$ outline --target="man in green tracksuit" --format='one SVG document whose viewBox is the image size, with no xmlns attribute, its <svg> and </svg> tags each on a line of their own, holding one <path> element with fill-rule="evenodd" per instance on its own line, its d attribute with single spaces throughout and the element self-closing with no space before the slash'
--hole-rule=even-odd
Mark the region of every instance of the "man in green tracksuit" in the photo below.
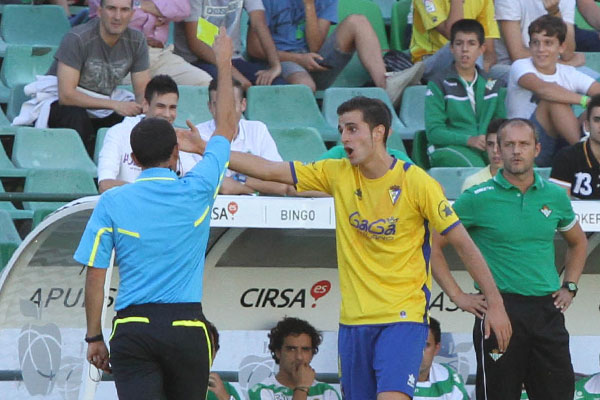
<svg viewBox="0 0 600 400">
<path fill-rule="evenodd" d="M 483 53 L 485 49 L 483 28 L 479 22 L 469 19 L 462 19 L 453 24 L 451 31 L 451 43 L 450 48 L 455 61 L 447 70 L 441 72 L 429 81 L 425 102 L 425 124 L 428 143 L 434 146 L 429 149 L 431 167 L 484 167 L 487 163 L 485 152 L 486 145 L 485 134 L 491 119 L 506 117 L 504 101 L 506 90 L 500 90 L 504 83 L 500 81 L 486 78 L 483 73 L 476 65 L 476 61 Z"/>
</svg>

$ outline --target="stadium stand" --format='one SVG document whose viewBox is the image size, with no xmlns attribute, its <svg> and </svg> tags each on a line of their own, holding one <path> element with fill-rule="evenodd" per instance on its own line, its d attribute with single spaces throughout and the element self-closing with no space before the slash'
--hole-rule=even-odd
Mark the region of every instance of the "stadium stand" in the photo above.
<svg viewBox="0 0 600 400">
<path fill-rule="evenodd" d="M 383 19 L 386 25 L 389 25 L 391 18 L 392 13 L 392 9 L 394 5 L 396 2 L 396 0 L 370 0 L 372 1 L 379 6 Z"/>
<path fill-rule="evenodd" d="M 64 34 L 72 28 L 62 7 L 55 5 L 37 5 L 33 6 L 17 5 L 6 5 L 3 10 L 2 20 L 0 24 L 0 34 L 3 40 L 8 44 L 13 44 L 37 46 L 58 46 Z"/>
<path fill-rule="evenodd" d="M 7 212 L 12 219 L 14 220 L 27 219 L 31 219 L 33 216 L 33 212 L 30 210 L 17 209 L 12 202 L 8 201 L 0 201 L 0 210 Z M 0 180 L 0 193 L 5 193 L 4 186 Z"/>
<path fill-rule="evenodd" d="M 100 151 L 104 142 L 104 139 L 109 128 L 105 127 L 106 128 L 100 128 L 97 132 L 93 160 L 96 165 L 98 164 L 98 159 Z"/>
<path fill-rule="evenodd" d="M 427 151 L 427 140 L 426 133 L 424 130 L 420 130 L 415 133 L 412 143 L 411 159 L 420 167 L 424 169 L 429 169 L 430 167 L 429 157 Z"/>
<path fill-rule="evenodd" d="M 480 167 L 467 167 L 463 168 L 459 167 L 442 167 L 438 168 L 432 168 L 428 170 L 429 175 L 438 181 L 442 185 L 446 197 L 453 200 L 458 198 L 461 192 L 461 188 L 463 183 L 466 178 L 480 170 Z"/>
<path fill-rule="evenodd" d="M 280 128 L 311 127 L 316 129 L 325 141 L 336 141 L 340 138 L 338 132 L 327 123 L 320 111 L 310 88 L 304 85 L 287 85 L 283 86 L 251 86 L 247 92 L 247 104 L 246 117 L 251 120 L 259 120 L 266 124 L 269 129 Z"/>
<path fill-rule="evenodd" d="M 28 172 L 26 180 L 25 179 L 24 193 L 76 193 L 82 195 L 97 194 L 97 189 L 91 174 L 83 170 L 71 169 L 33 169 Z M 60 202 L 43 202 L 23 201 L 23 208 L 33 211 L 33 217 L 32 226 L 35 227 L 48 215 L 66 203 Z"/>
<path fill-rule="evenodd" d="M 6 50 L 0 71 L 0 78 L 7 87 L 12 88 L 20 84 L 27 84 L 34 81 L 37 75 L 44 75 L 52 64 L 54 54 L 58 47 L 36 47 L 28 45 L 9 45 Z"/>
<path fill-rule="evenodd" d="M 284 161 L 296 161 L 309 162 L 317 160 L 326 150 L 325 145 L 319 133 L 315 128 L 307 127 L 301 127 L 297 128 L 285 129 L 277 128 L 271 129 L 270 132 L 277 146 L 279 153 Z"/>
<path fill-rule="evenodd" d="M 403 94 L 399 114 L 400 120 L 404 123 L 405 127 L 400 131 L 401 135 L 404 139 L 412 139 L 417 131 L 425 130 L 425 121 L 424 117 L 425 111 L 425 95 L 427 90 L 427 86 L 423 85 L 417 86 L 410 86 L 406 88 Z"/>
<path fill-rule="evenodd" d="M 7 108 L 6 117 L 11 121 L 20 113 L 21 105 L 26 101 L 30 99 L 25 95 L 24 90 L 25 84 L 19 84 L 14 87 L 10 89 L 10 93 Z"/>
<path fill-rule="evenodd" d="M 4 267 L 21 242 L 21 239 L 8 212 L 0 209 L 0 226 L 3 226 L 0 230 L 0 272 Z"/>
<path fill-rule="evenodd" d="M 14 165 L 18 167 L 32 169 L 80 169 L 96 177 L 96 166 L 89 157 L 79 136 L 75 130 L 62 128 L 50 129 L 39 129 L 28 127 L 19 127 L 15 136 L 12 158 Z"/>
<path fill-rule="evenodd" d="M 407 23 L 408 25 L 407 18 L 410 11 L 411 1 L 413 0 L 400 0 L 395 2 L 392 9 L 390 28 L 390 43 L 391 49 L 403 51 L 408 50 L 409 44 L 406 35 Z"/>
<path fill-rule="evenodd" d="M 21 168 L 16 168 L 8 156 L 2 144 L 0 144 L 0 177 L 24 177 L 26 174 L 26 170 Z"/>
</svg>

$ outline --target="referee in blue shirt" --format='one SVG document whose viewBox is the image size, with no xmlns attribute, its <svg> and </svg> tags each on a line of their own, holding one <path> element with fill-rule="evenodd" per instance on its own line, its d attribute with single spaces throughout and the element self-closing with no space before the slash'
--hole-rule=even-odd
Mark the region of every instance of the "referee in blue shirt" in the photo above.
<svg viewBox="0 0 600 400">
<path fill-rule="evenodd" d="M 135 183 L 108 190 L 101 196 L 85 230 L 74 258 L 87 267 L 85 302 L 87 322 L 88 361 L 108 373 L 112 368 L 119 399 L 205 399 L 212 356 L 210 341 L 201 307 L 204 256 L 209 233 L 210 211 L 228 164 L 230 143 L 237 124 L 234 112 L 231 67 L 232 44 L 223 27 L 214 44 L 218 72 L 217 129 L 207 146 L 204 158 L 182 179 L 175 174 L 178 158 L 177 135 L 168 121 L 152 118 L 141 121 L 132 131 L 131 140 L 134 161 L 143 169 Z M 102 334 L 101 319 L 106 271 L 114 247 L 119 267 L 120 285 L 115 307 L 117 314 L 113 322 L 110 359 Z"/>
</svg>

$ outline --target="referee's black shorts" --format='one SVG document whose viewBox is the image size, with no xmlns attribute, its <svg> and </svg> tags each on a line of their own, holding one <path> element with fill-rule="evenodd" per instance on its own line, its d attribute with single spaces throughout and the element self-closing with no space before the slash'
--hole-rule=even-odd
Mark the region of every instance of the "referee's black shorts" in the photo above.
<svg viewBox="0 0 600 400">
<path fill-rule="evenodd" d="M 145 304 L 131 306 L 119 311 L 113 321 L 113 330 L 110 340 L 110 356 L 117 392 L 120 399 L 142 399 L 146 400 L 173 399 L 197 399 L 205 400 L 206 396 L 211 359 L 211 345 L 200 303 L 174 303 L 172 304 Z"/>
<path fill-rule="evenodd" d="M 488 340 L 484 340 L 484 327 L 483 320 L 476 318 L 473 334 L 473 338 L 477 360 L 476 400 L 519 400 L 523 383 L 530 400 L 572 400 L 574 395 L 574 374 L 569 351 L 569 335 L 565 327 L 564 316 L 554 305 L 554 300 L 551 295 L 538 297 L 512 294 L 502 294 L 506 310 L 511 322 L 513 333 L 508 347 L 505 353 L 499 353 L 497 343 L 493 333 Z"/>
</svg>

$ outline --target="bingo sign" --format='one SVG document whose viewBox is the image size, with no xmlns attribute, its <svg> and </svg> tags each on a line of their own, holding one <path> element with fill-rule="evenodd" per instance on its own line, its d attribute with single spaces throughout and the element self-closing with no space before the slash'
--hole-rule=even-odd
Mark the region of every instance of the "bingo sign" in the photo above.
<svg viewBox="0 0 600 400">
<path fill-rule="evenodd" d="M 311 296 L 314 298 L 314 303 L 312 304 L 312 308 L 316 308 L 316 301 L 320 298 L 324 296 L 330 291 L 331 287 L 331 282 L 327 280 L 321 280 L 313 285 L 310 291 Z"/>
</svg>

